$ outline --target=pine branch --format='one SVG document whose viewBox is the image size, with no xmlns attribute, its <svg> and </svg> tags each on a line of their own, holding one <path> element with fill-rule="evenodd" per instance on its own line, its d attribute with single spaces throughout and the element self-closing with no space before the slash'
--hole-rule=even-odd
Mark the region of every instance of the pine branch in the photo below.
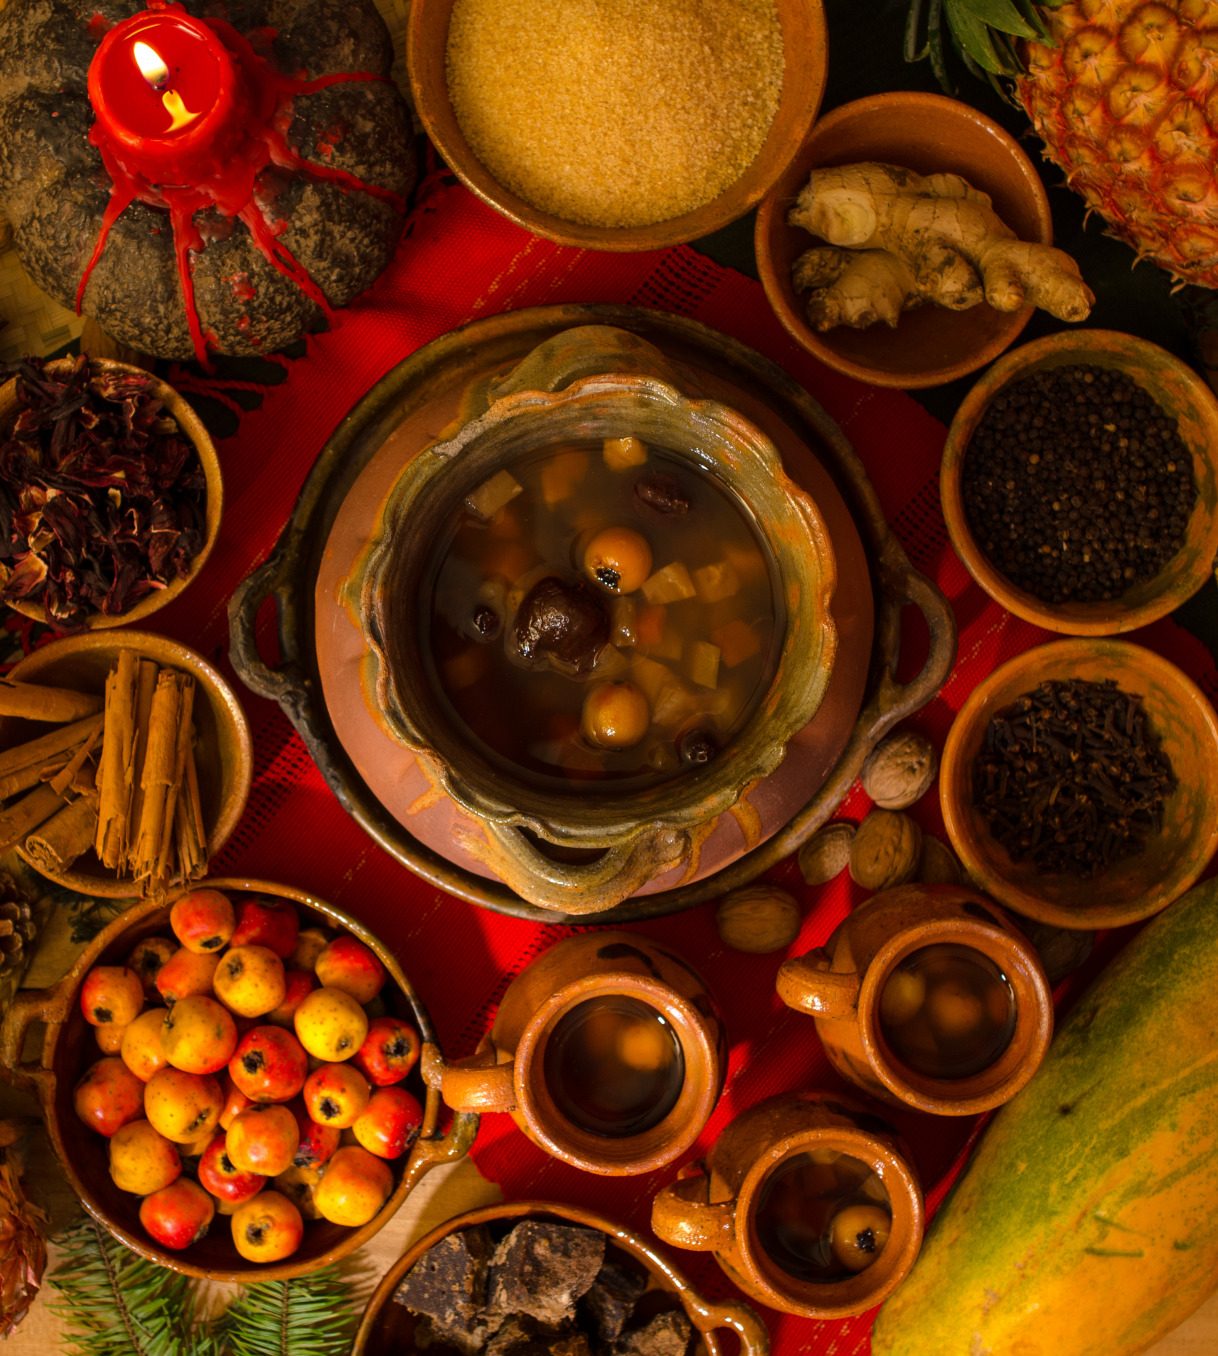
<svg viewBox="0 0 1218 1356">
<path fill-rule="evenodd" d="M 51 1305 L 63 1321 L 71 1351 L 78 1356 L 217 1356 L 212 1338 L 196 1323 L 193 1288 L 189 1278 L 156 1265 L 124 1247 L 88 1216 L 83 1216 L 55 1240 L 62 1251 L 49 1281 L 64 1297 Z"/>
<path fill-rule="evenodd" d="M 306 1276 L 286 1282 L 263 1282 L 246 1287 L 219 1323 L 218 1342 L 225 1356 L 347 1356 L 359 1316 L 352 1288 L 334 1265 Z"/>
</svg>

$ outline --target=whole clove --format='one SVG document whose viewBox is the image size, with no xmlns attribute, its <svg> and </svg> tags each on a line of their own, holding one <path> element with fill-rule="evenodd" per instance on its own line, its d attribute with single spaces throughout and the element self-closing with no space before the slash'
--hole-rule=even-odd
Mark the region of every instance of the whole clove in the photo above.
<svg viewBox="0 0 1218 1356">
<path fill-rule="evenodd" d="M 1177 784 L 1169 759 L 1162 749 L 1140 696 L 1121 690 L 1114 680 L 1088 681 L 1072 679 L 1044 682 L 992 717 L 972 769 L 974 801 L 990 831 L 1015 862 L 1030 862 L 1042 873 L 1089 878 L 1138 853 L 1162 827 L 1165 801 Z"/>
</svg>

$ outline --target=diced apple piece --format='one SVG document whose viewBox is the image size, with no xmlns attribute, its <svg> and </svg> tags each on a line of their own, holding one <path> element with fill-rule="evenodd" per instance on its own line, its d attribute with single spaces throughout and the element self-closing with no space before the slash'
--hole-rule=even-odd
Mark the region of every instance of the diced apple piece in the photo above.
<svg viewBox="0 0 1218 1356">
<path fill-rule="evenodd" d="M 659 638 L 655 643 L 645 646 L 640 645 L 639 649 L 644 649 L 648 656 L 657 659 L 672 661 L 680 661 L 684 652 L 684 642 L 679 632 L 669 624 L 663 630 Z"/>
<path fill-rule="evenodd" d="M 701 713 L 704 704 L 701 697 L 678 678 L 670 673 L 666 684 L 662 687 L 652 705 L 652 723 L 660 728 L 675 729 Z"/>
<path fill-rule="evenodd" d="M 695 589 L 688 570 L 682 562 L 675 561 L 655 572 L 642 586 L 642 591 L 649 604 L 668 604 L 686 600 L 695 596 Z"/>
<path fill-rule="evenodd" d="M 631 678 L 653 706 L 664 686 L 672 681 L 672 674 L 667 667 L 653 660 L 640 655 L 636 656 L 631 667 Z"/>
<path fill-rule="evenodd" d="M 756 630 L 742 619 L 738 618 L 712 631 L 712 639 L 721 651 L 722 663 L 729 668 L 734 668 L 760 652 L 761 642 Z"/>
<path fill-rule="evenodd" d="M 621 471 L 644 465 L 648 459 L 648 451 L 646 445 L 637 437 L 630 436 L 621 438 L 605 439 L 603 446 L 603 455 L 606 466 L 613 471 Z"/>
<path fill-rule="evenodd" d="M 717 646 L 708 642 L 699 640 L 690 645 L 687 655 L 687 672 L 693 682 L 704 688 L 713 689 L 717 686 L 720 657 L 720 651 Z"/>
<path fill-rule="evenodd" d="M 595 679 L 608 681 L 619 679 L 629 671 L 630 663 L 626 656 L 611 644 L 603 647 L 597 657 L 591 673 Z"/>
<path fill-rule="evenodd" d="M 633 647 L 637 641 L 637 605 L 634 597 L 618 595 L 612 598 L 610 604 L 611 626 L 611 641 L 616 647 Z"/>
<path fill-rule="evenodd" d="M 768 573 L 767 564 L 760 550 L 752 549 L 733 543 L 724 546 L 724 559 L 733 567 L 740 581 L 761 581 Z"/>
<path fill-rule="evenodd" d="M 522 485 L 505 469 L 501 469 L 466 497 L 464 502 L 467 509 L 482 520 L 489 521 L 513 499 L 523 491 Z"/>
<path fill-rule="evenodd" d="M 698 597 L 704 603 L 713 604 L 734 596 L 740 589 L 740 579 L 733 565 L 726 560 L 696 569 L 693 573 L 693 578 Z"/>
<path fill-rule="evenodd" d="M 571 497 L 576 487 L 586 473 L 589 465 L 589 456 L 585 451 L 571 450 L 556 455 L 546 463 L 541 472 L 540 480 L 543 500 L 547 506 L 553 506 Z"/>
</svg>

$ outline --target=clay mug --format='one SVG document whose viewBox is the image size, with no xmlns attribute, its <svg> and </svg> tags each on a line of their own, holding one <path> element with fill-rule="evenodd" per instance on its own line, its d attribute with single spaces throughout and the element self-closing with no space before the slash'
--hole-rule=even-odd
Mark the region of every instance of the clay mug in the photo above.
<svg viewBox="0 0 1218 1356">
<path fill-rule="evenodd" d="M 449 1064 L 432 1048 L 424 1057 L 424 1078 L 455 1111 L 508 1111 L 531 1140 L 555 1157 L 592 1173 L 620 1176 L 652 1171 L 680 1157 L 696 1140 L 718 1099 L 727 1065 L 723 1027 L 703 981 L 679 956 L 632 933 L 600 931 L 565 938 L 514 978 L 502 999 L 490 1034 L 470 1060 Z"/>
<path fill-rule="evenodd" d="M 939 1114 L 968 1116 L 1000 1105 L 1011 1099 L 1032 1077 L 1047 1051 L 1054 1025 L 1050 986 L 1035 949 L 1008 917 L 982 893 L 956 886 L 906 885 L 877 894 L 845 918 L 823 947 L 784 963 L 778 974 L 777 993 L 788 1006 L 815 1016 L 818 1035 L 831 1062 L 845 1077 L 879 1098 Z M 960 1077 L 933 1076 L 901 1059 L 885 1035 L 880 1002 L 893 971 L 926 947 L 950 945 L 975 954 L 980 964 L 995 967 L 1010 988 L 1010 1037 L 984 1068 Z"/>
<path fill-rule="evenodd" d="M 920 1249 L 924 1224 L 921 1188 L 906 1151 L 890 1127 L 855 1101 L 831 1093 L 784 1094 L 761 1103 L 735 1119 L 716 1141 L 699 1174 L 679 1177 L 653 1200 L 652 1229 L 661 1240 L 676 1247 L 712 1253 L 725 1273 L 750 1297 L 777 1310 L 802 1317 L 827 1320 L 864 1312 L 884 1299 L 910 1271 Z M 824 1183 L 833 1183 L 834 1164 L 844 1154 L 857 1179 L 866 1174 L 861 1196 L 843 1198 L 847 1205 L 885 1202 L 891 1215 L 887 1238 L 875 1251 L 874 1260 L 859 1270 L 831 1266 L 824 1279 L 812 1279 L 806 1266 L 786 1268 L 788 1239 L 830 1227 L 815 1214 L 836 1208 L 821 1193 Z"/>
</svg>

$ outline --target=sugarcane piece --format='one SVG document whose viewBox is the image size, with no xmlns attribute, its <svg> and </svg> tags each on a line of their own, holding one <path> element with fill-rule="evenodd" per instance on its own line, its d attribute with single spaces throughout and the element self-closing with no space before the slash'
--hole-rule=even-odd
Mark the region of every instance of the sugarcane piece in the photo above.
<svg viewBox="0 0 1218 1356">
<path fill-rule="evenodd" d="M 120 870 L 126 858 L 128 837 L 131 828 L 129 817 L 134 774 L 135 728 L 137 697 L 138 658 L 132 650 L 122 649 L 119 653 L 116 667 L 107 678 L 105 689 L 105 720 L 101 759 L 97 781 L 100 797 L 99 817 L 95 847 L 98 858 L 106 868 Z"/>
<path fill-rule="evenodd" d="M 103 701 L 98 695 L 44 685 L 25 683 L 6 678 L 0 678 L 0 716 L 12 717 L 42 722 L 67 723 L 94 714 L 102 709 Z"/>
<path fill-rule="evenodd" d="M 0 753 L 0 801 L 6 800 L 46 779 L 65 765 L 76 750 L 102 729 L 102 717 L 90 716 L 57 728 L 37 738 Z"/>
<path fill-rule="evenodd" d="M 819 253 L 796 261 L 795 285 L 810 290 L 809 313 L 813 326 L 829 329 L 832 315 L 841 315 L 837 323 L 860 327 L 884 320 L 891 324 L 900 312 L 926 302 L 959 308 L 985 301 L 996 310 L 1012 313 L 1031 303 L 1064 321 L 1086 320 L 1094 300 L 1072 257 L 1050 245 L 1021 241 L 994 211 L 990 197 L 954 174 L 923 176 L 902 168 L 874 162 L 815 169 L 787 219 L 838 250 L 865 252 L 871 258 L 851 261 Z M 876 297 L 870 306 L 865 299 L 868 286 Z"/>
</svg>

